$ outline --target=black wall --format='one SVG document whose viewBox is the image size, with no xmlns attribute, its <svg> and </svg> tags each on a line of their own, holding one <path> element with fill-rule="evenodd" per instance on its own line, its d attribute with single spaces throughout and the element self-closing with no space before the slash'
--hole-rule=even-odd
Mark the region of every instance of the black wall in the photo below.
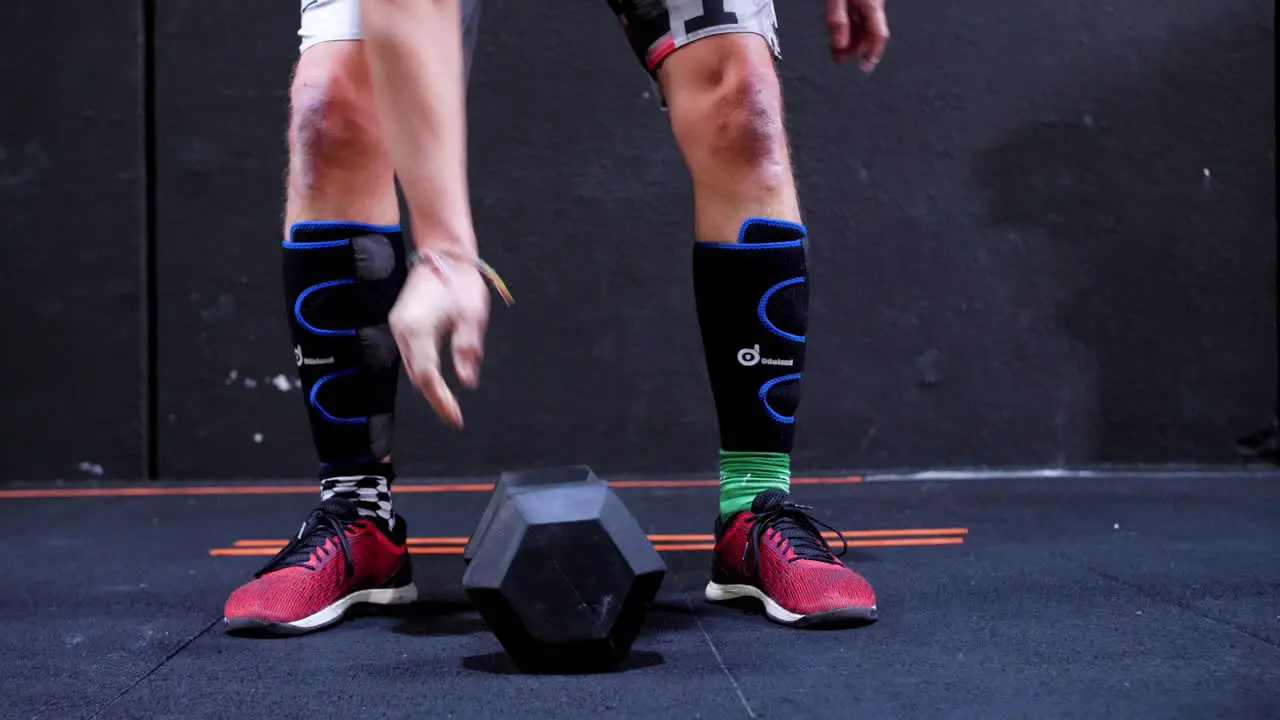
<svg viewBox="0 0 1280 720">
<path fill-rule="evenodd" d="M 136 477 L 146 472 L 147 456 L 145 318 L 147 310 L 145 275 L 144 69 L 142 12 L 138 3 L 41 0 L 0 3 L 0 158 L 0 221 L 4 230 L 0 264 L 0 299 L 6 314 L 0 326 L 0 478 Z"/>
<path fill-rule="evenodd" d="M 779 2 L 789 122 L 813 244 L 813 330 L 796 460 L 803 469 L 1228 462 L 1234 438 L 1269 421 L 1276 391 L 1274 57 L 1274 8 L 1269 0 L 1180 0 L 1125 8 L 1096 0 L 1065 3 L 889 3 L 894 39 L 881 69 L 870 79 L 826 59 L 820 2 Z M 8 111 L 0 133 L 0 199 L 11 244 L 5 274 L 4 477 L 74 476 L 80 461 L 100 462 L 109 477 L 143 473 L 149 451 L 160 477 L 301 476 L 312 472 L 312 454 L 284 320 L 279 251 L 288 76 L 296 54 L 297 4 L 163 1 L 148 37 L 135 9 L 76 10 L 62 0 L 0 9 L 0 39 L 58 47 L 44 67 L 6 58 L 0 89 L 29 101 Z M 524 465 L 586 461 L 606 472 L 696 472 L 714 468 L 715 430 L 692 310 L 689 185 L 663 115 L 603 2 L 550 12 L 549 4 L 489 0 L 471 87 L 473 194 L 483 252 L 512 285 L 518 305 L 493 310 L 483 388 L 462 398 L 469 428 L 461 435 L 442 429 L 408 387 L 403 390 L 397 456 L 403 474 L 471 474 Z M 156 147 L 154 244 L 146 246 L 143 130 L 151 127 Z M 144 40 L 154 49 L 154 114 L 142 114 Z M 146 291 L 154 290 L 154 352 L 145 353 Z M 143 408 L 154 407 L 155 436 L 146 437 Z M 152 248 L 154 273 L 139 260 Z"/>
</svg>

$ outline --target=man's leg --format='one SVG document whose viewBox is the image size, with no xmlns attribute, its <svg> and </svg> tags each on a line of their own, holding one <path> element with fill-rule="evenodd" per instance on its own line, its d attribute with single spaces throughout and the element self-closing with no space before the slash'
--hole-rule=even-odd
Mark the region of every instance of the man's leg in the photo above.
<svg viewBox="0 0 1280 720">
<path fill-rule="evenodd" d="M 349 607 L 358 603 L 391 604 L 416 599 L 406 544 L 406 524 L 392 508 L 391 489 L 395 475 L 391 461 L 392 432 L 400 359 L 387 325 L 387 316 L 405 280 L 407 264 L 391 162 L 382 135 L 362 41 L 359 0 L 303 0 L 302 47 L 290 93 L 289 163 L 282 263 L 291 340 L 320 469 L 321 502 L 286 547 L 227 601 L 225 616 L 229 627 L 294 634 L 312 631 L 339 622 Z"/>
<path fill-rule="evenodd" d="M 871 620 L 875 617 L 875 595 L 865 580 L 838 561 L 818 531 L 816 522 L 790 501 L 790 461 L 804 365 L 808 321 L 807 236 L 801 220 L 784 123 L 781 91 L 775 68 L 777 44 L 773 3 L 769 0 L 609 0 L 624 21 L 636 54 L 658 80 L 670 114 L 674 136 L 689 169 L 695 194 L 694 289 L 709 378 L 719 418 L 721 490 L 716 559 L 706 597 L 715 601 L 749 597 L 761 600 L 772 620 L 797 625 Z"/>
<path fill-rule="evenodd" d="M 694 277 L 698 311 L 710 377 L 719 412 L 721 433 L 721 516 L 748 509 L 755 497 L 766 489 L 789 491 L 790 458 L 804 362 L 808 294 L 805 240 L 783 123 L 781 93 L 769 41 L 757 33 L 738 32 L 712 35 L 674 50 L 658 68 L 658 78 L 669 109 L 673 131 L 693 180 L 695 217 Z M 767 307 L 756 308 L 767 297 Z"/>
<path fill-rule="evenodd" d="M 354 503 L 361 514 L 394 525 L 390 496 L 392 423 L 399 364 L 394 344 L 385 332 L 386 315 L 404 279 L 405 253 L 391 163 L 382 141 L 361 41 L 333 41 L 315 45 L 302 52 L 291 89 L 290 164 L 288 173 L 283 260 L 291 336 L 315 447 L 321 464 L 322 502 L 338 496 Z"/>
</svg>

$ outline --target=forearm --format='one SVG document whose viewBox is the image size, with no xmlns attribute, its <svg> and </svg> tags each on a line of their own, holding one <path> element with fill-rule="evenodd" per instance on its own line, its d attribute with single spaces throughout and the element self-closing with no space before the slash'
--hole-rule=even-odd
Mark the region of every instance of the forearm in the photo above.
<svg viewBox="0 0 1280 720">
<path fill-rule="evenodd" d="M 477 251 L 470 209 L 466 145 L 465 70 L 460 29 L 459 0 L 362 0 L 362 17 L 366 49 L 383 135 L 410 210 L 413 233 L 418 248 L 470 255 Z"/>
</svg>

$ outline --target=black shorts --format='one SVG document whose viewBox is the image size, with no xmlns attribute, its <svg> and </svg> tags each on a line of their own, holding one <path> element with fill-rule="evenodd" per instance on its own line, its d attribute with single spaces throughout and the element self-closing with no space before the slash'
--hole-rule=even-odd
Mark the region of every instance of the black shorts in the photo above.
<svg viewBox="0 0 1280 720">
<path fill-rule="evenodd" d="M 637 57 L 651 75 L 655 75 L 663 60 L 677 49 L 701 38 L 716 34 L 748 32 L 764 36 L 774 54 L 778 55 L 777 24 L 773 0 L 608 0 L 610 7 L 618 17 Z"/>
</svg>

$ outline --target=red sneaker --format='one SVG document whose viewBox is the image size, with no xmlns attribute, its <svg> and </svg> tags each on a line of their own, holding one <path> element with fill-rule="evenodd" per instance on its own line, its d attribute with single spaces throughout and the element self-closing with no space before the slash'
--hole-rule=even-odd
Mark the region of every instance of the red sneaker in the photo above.
<svg viewBox="0 0 1280 720">
<path fill-rule="evenodd" d="M 360 516 L 354 504 L 342 499 L 329 499 L 313 510 L 295 538 L 246 584 L 233 591 L 225 605 L 225 622 L 230 630 L 253 630 L 290 635 L 308 633 L 338 623 L 355 604 L 393 605 L 412 602 L 417 598 L 406 541 L 405 522 L 399 517 L 390 534 L 371 518 Z"/>
<path fill-rule="evenodd" d="M 717 524 L 717 535 L 711 580 L 705 588 L 705 598 L 712 602 L 726 602 L 746 598 L 760 601 L 769 619 L 785 625 L 803 627 L 823 625 L 859 625 L 874 622 L 878 615 L 874 590 L 866 580 L 841 562 L 817 529 L 818 524 L 831 529 L 804 513 L 805 507 L 794 505 L 785 491 L 769 490 L 756 497 L 750 511 L 740 512 Z"/>
</svg>

